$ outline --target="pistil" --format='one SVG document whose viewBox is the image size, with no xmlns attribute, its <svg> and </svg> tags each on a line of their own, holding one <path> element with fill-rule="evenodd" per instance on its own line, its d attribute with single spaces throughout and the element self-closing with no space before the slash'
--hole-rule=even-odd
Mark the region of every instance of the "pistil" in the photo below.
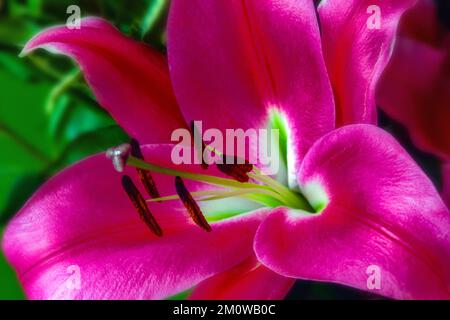
<svg viewBox="0 0 450 320">
<path fill-rule="evenodd" d="M 266 196 L 271 197 L 272 195 L 271 191 L 260 189 L 225 189 L 223 190 L 208 190 L 195 192 L 191 192 L 191 194 L 195 199 L 195 200 L 200 202 L 209 201 L 219 200 L 234 197 L 240 197 L 249 199 L 264 205 L 268 203 L 264 201 L 259 196 Z M 158 202 L 174 200 L 178 200 L 180 196 L 176 195 L 163 196 L 165 197 L 148 199 L 147 202 Z"/>
<path fill-rule="evenodd" d="M 149 171 L 174 176 L 179 176 L 183 178 L 195 181 L 204 182 L 212 185 L 241 190 L 244 189 L 253 189 L 252 191 L 258 190 L 282 204 L 293 208 L 306 210 L 312 212 L 311 207 L 301 195 L 289 189 L 270 177 L 263 174 L 254 166 L 253 167 L 253 173 L 248 173 L 249 177 L 263 184 L 259 184 L 251 182 L 240 182 L 235 180 L 209 175 L 182 171 L 159 166 L 130 156 L 127 161 L 127 164 L 134 167 L 145 169 Z"/>
</svg>

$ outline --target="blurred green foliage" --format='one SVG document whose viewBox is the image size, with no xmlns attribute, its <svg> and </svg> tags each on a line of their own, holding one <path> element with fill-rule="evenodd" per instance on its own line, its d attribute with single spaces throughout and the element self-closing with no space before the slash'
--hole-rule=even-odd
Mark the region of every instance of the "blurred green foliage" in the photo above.
<svg viewBox="0 0 450 320">
<path fill-rule="evenodd" d="M 52 175 L 69 165 L 85 157 L 127 140 L 127 135 L 115 123 L 103 109 L 99 107 L 78 69 L 69 59 L 40 51 L 20 60 L 18 56 L 24 44 L 35 34 L 44 28 L 58 24 L 64 24 L 69 16 L 66 12 L 68 5 L 78 5 L 81 9 L 82 16 L 101 16 L 113 23 L 124 33 L 140 41 L 146 42 L 161 51 L 165 51 L 164 28 L 168 4 L 168 0 L 139 0 L 127 1 L 105 0 L 0 0 L 0 155 L 0 232 L 7 222 L 42 183 Z M 0 299 L 14 299 L 23 298 L 23 294 L 13 272 L 0 252 Z"/>
</svg>

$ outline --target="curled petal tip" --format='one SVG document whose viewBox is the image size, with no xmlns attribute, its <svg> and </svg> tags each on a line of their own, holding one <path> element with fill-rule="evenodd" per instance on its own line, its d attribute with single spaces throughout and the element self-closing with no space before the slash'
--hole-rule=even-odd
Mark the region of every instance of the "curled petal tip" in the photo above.
<svg viewBox="0 0 450 320">
<path fill-rule="evenodd" d="M 29 50 L 25 47 L 25 49 L 24 47 L 18 55 L 19 58 L 23 58 L 29 54 Z"/>
</svg>

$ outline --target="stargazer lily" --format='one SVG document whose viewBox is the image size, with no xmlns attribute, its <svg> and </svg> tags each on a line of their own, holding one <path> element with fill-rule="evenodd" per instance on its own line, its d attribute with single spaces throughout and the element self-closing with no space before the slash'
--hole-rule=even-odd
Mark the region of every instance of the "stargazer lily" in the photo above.
<svg viewBox="0 0 450 320">
<path fill-rule="evenodd" d="M 370 124 L 349 125 L 336 129 L 336 110 L 338 126 L 355 122 L 372 123 L 375 118 L 374 87 L 387 60 L 399 17 L 414 1 L 378 1 L 383 17 L 381 29 L 366 28 L 370 1 L 325 1 L 319 6 L 320 32 L 316 8 L 310 0 L 246 0 L 188 1 L 172 0 L 169 20 L 168 45 L 170 75 L 164 58 L 147 47 L 126 38 L 105 21 L 93 18 L 83 19 L 80 31 L 57 27 L 42 32 L 27 44 L 24 54 L 41 46 L 71 56 L 79 63 L 100 104 L 141 144 L 122 145 L 103 154 L 91 157 L 65 170 L 51 179 L 35 194 L 10 223 L 5 233 L 3 244 L 7 258 L 15 268 L 29 298 L 119 299 L 164 298 L 193 287 L 192 299 L 278 299 L 284 297 L 296 278 L 339 283 L 369 291 L 367 269 L 374 266 L 378 267 L 381 278 L 375 292 L 393 298 L 449 298 L 450 214 L 430 181 L 403 149 L 390 135 Z M 230 165 L 221 168 L 215 165 L 175 165 L 171 160 L 171 132 L 177 128 L 187 128 L 193 120 L 202 120 L 206 128 L 277 128 L 282 132 L 278 150 L 284 168 L 278 176 L 268 176 L 258 164 Z M 79 266 L 81 283 L 78 290 L 66 285 L 68 267 Z"/>
<path fill-rule="evenodd" d="M 377 101 L 380 107 L 391 117 L 407 128 L 415 144 L 423 150 L 437 155 L 443 162 L 443 179 L 447 178 L 445 171 L 450 161 L 450 96 L 450 31 L 439 22 L 437 8 L 435 2 L 431 0 L 421 0 L 416 6 L 405 14 L 401 21 L 392 59 L 385 70 L 378 86 Z M 450 206 L 450 198 L 446 192 L 442 192 L 443 196 Z M 450 181 L 444 181 L 446 186 Z"/>
</svg>

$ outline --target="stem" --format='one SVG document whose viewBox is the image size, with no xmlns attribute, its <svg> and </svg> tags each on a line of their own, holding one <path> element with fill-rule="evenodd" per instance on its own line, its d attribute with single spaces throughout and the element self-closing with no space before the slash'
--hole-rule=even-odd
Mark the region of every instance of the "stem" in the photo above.
<svg viewBox="0 0 450 320">
<path fill-rule="evenodd" d="M 46 61 L 40 58 L 33 55 L 27 55 L 28 59 L 33 63 L 33 65 L 48 76 L 54 79 L 59 79 L 62 77 L 61 73 L 60 73 L 47 64 Z"/>
<path fill-rule="evenodd" d="M 267 190 L 255 189 L 248 189 L 240 190 L 214 190 L 194 192 L 190 194 L 195 197 L 211 196 L 207 198 L 197 199 L 195 200 L 200 201 L 211 201 L 224 199 L 232 197 L 243 197 L 251 194 L 266 195 L 273 196 L 272 192 Z M 156 202 L 172 200 L 178 200 L 180 196 L 176 195 L 169 195 L 171 196 L 166 196 L 158 198 L 154 198 L 146 200 L 148 202 Z M 252 200 L 254 201 L 258 202 L 260 201 Z"/>
<path fill-rule="evenodd" d="M 218 186 L 223 186 L 241 189 L 243 188 L 250 189 L 255 189 L 272 190 L 266 186 L 246 182 L 244 183 L 224 178 L 201 174 L 180 171 L 173 169 L 166 168 L 146 162 L 137 158 L 130 156 L 128 159 L 127 164 L 134 167 L 169 175 L 174 176 L 180 176 L 180 177 L 196 181 L 199 181 L 207 183 Z"/>
<path fill-rule="evenodd" d="M 43 59 L 35 55 L 31 54 L 29 54 L 28 56 L 27 54 L 27 59 L 40 71 L 53 80 L 60 81 L 66 76 L 55 69 L 54 69 Z M 90 96 L 90 91 L 88 87 L 83 83 L 77 82 L 72 83 L 73 88 L 78 90 L 82 92 L 88 96 Z"/>
<path fill-rule="evenodd" d="M 156 198 L 154 198 L 146 200 L 148 202 L 156 202 L 172 200 L 178 200 L 180 196 L 176 195 L 169 195 L 171 196 L 167 196 Z M 191 195 L 195 197 L 204 196 L 216 195 L 218 193 L 215 191 L 201 191 L 197 192 L 191 192 Z"/>
<path fill-rule="evenodd" d="M 224 199 L 224 198 L 244 196 L 250 194 L 257 194 L 273 196 L 273 192 L 266 190 L 257 189 L 255 190 L 250 189 L 246 189 L 244 190 L 223 191 L 222 194 L 213 195 L 212 197 L 202 199 L 199 201 L 210 201 Z"/>
<path fill-rule="evenodd" d="M 53 110 L 55 106 L 57 99 L 74 84 L 78 80 L 80 75 L 81 75 L 81 71 L 79 69 L 75 69 L 62 78 L 62 79 L 52 90 L 46 102 L 45 107 L 46 112 L 50 114 Z"/>
<path fill-rule="evenodd" d="M 167 4 L 165 0 L 158 0 L 150 2 L 148 9 L 147 7 L 147 12 L 142 19 L 141 24 L 141 33 L 140 35 L 143 39 L 147 32 L 149 32 L 155 25 L 158 19 L 165 8 Z"/>
</svg>

